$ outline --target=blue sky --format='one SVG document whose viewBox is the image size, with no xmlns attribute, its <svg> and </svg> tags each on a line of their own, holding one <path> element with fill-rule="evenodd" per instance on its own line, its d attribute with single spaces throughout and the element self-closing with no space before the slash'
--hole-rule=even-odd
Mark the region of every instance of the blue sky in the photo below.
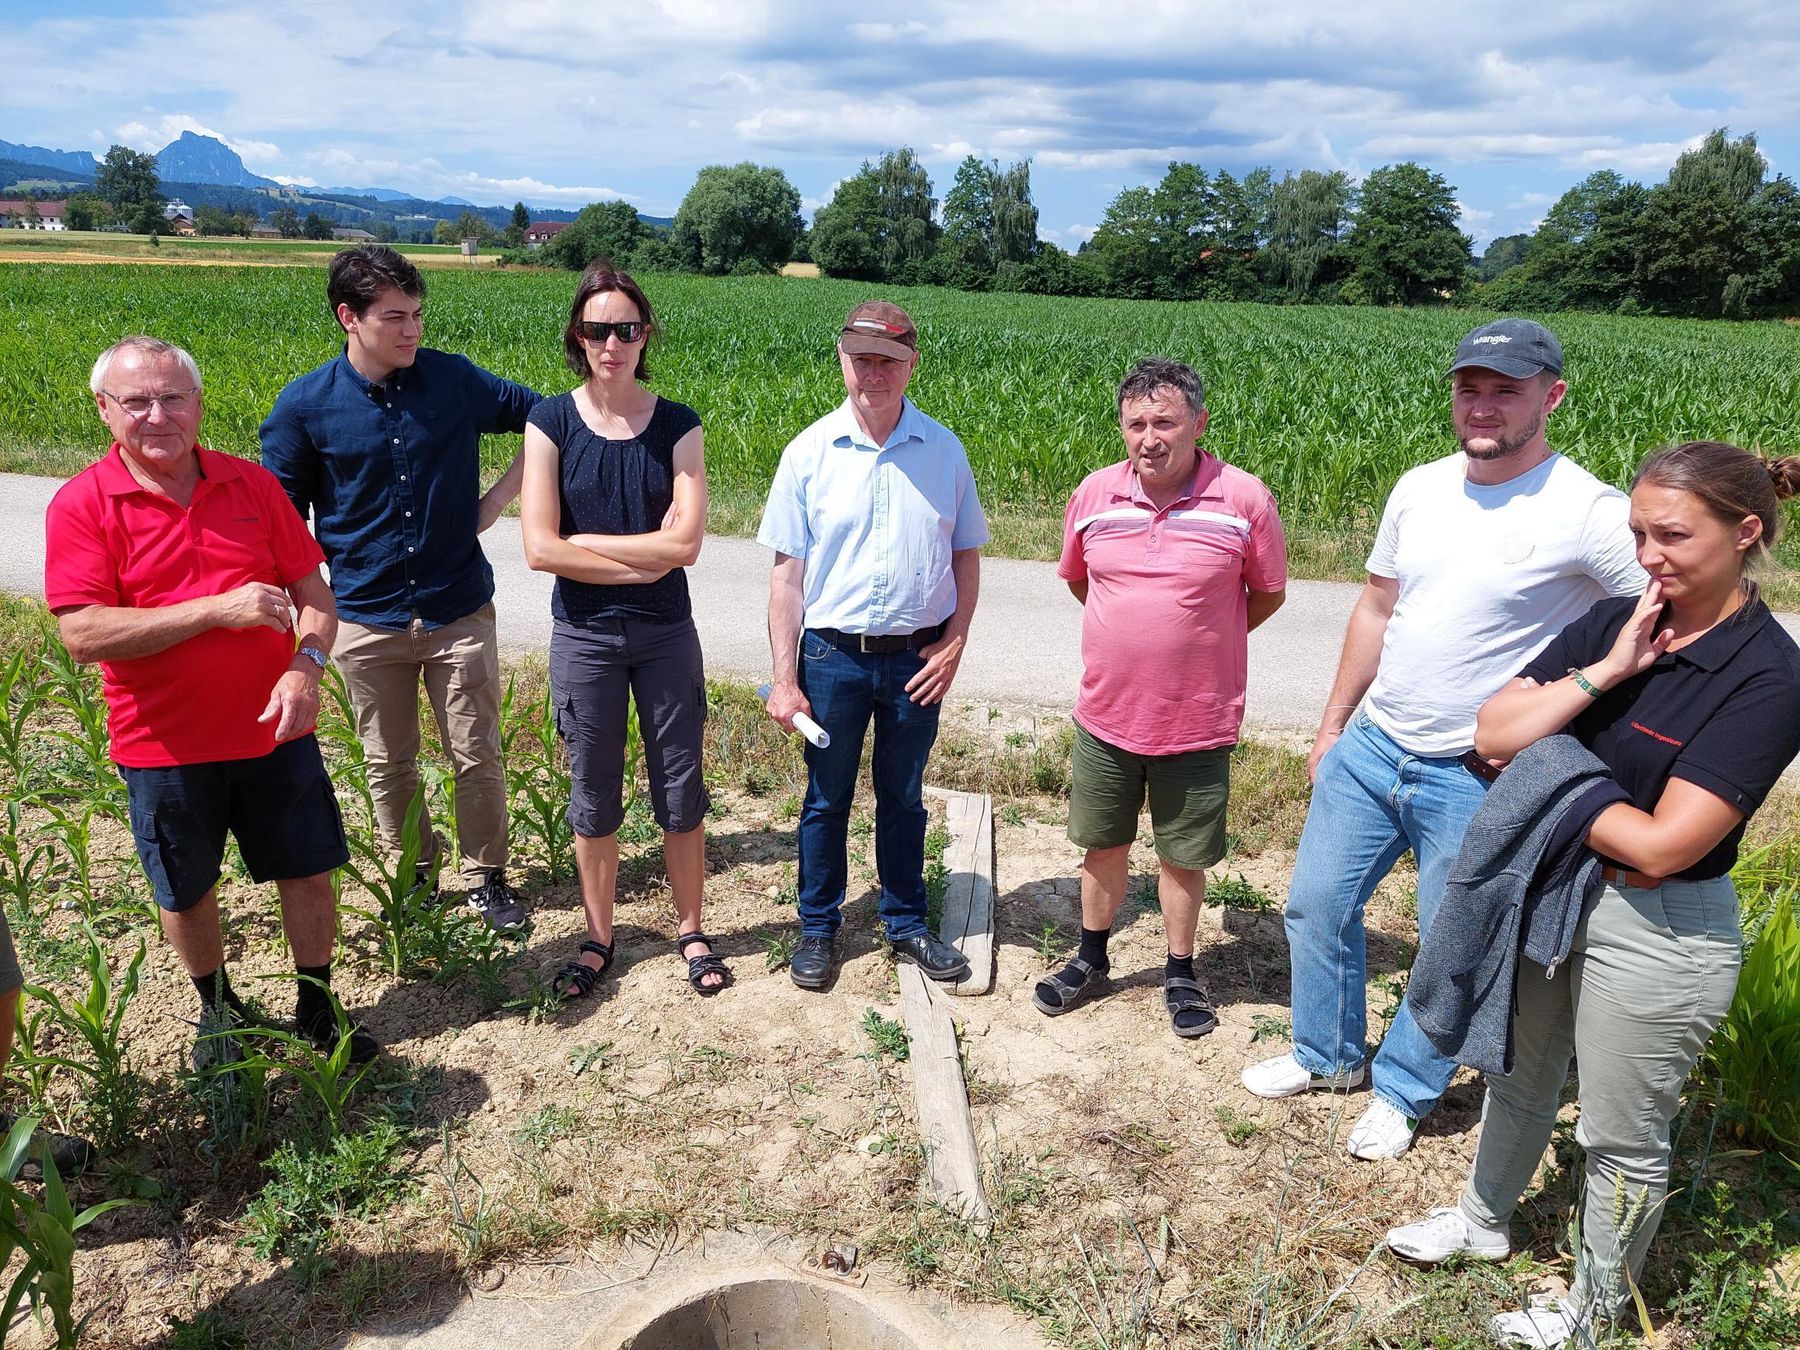
<svg viewBox="0 0 1800 1350">
<path fill-rule="evenodd" d="M 1656 182 L 1680 151 L 1716 126 L 1755 132 L 1777 171 L 1800 171 L 1800 8 L 1781 0 L 1478 6 L 1462 3 L 1096 3 L 1092 0 L 1020 0 L 851 7 L 814 0 L 427 0 L 320 3 L 292 0 L 148 0 L 52 3 L 0 0 L 0 139 L 100 152 L 117 141 L 153 151 L 187 128 L 230 142 L 254 171 L 290 182 L 390 186 L 426 196 L 565 207 L 621 196 L 648 214 L 671 215 L 701 165 L 747 159 L 784 168 L 811 210 L 865 158 L 910 143 L 930 169 L 941 197 L 963 155 L 1031 160 L 1043 236 L 1071 248 L 1087 236 L 1121 187 L 1157 180 L 1170 158 L 1231 170 L 1343 169 L 1355 176 L 1399 159 L 1419 159 L 1453 183 L 1478 247 L 1497 234 L 1529 229 L 1562 191 L 1596 168 Z"/>
</svg>

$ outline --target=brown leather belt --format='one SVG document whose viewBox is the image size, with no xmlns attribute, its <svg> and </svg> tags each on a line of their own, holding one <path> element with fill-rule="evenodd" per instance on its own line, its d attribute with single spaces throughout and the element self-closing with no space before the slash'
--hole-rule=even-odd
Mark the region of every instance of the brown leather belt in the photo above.
<svg viewBox="0 0 1800 1350">
<path fill-rule="evenodd" d="M 1468 771 L 1489 784 L 1496 781 L 1501 772 L 1501 768 L 1494 765 L 1472 749 L 1461 755 L 1461 762 Z"/>
<path fill-rule="evenodd" d="M 1654 889 L 1660 886 L 1664 879 L 1614 865 L 1603 865 L 1601 875 L 1605 881 L 1638 889 Z"/>
</svg>

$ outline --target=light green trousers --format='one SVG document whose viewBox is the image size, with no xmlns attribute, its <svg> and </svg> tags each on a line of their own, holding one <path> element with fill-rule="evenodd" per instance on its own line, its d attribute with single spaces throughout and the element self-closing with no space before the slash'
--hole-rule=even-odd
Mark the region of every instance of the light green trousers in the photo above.
<svg viewBox="0 0 1800 1350">
<path fill-rule="evenodd" d="M 1728 876 L 1697 882 L 1671 880 L 1652 890 L 1605 884 L 1578 926 L 1570 958 L 1550 976 L 1542 965 L 1522 960 L 1518 972 L 1514 1072 L 1489 1078 L 1476 1163 L 1460 1205 L 1466 1217 L 1485 1227 L 1504 1229 L 1549 1144 L 1571 1058 L 1578 1072 L 1580 1113 L 1576 1137 L 1585 1154 L 1580 1251 L 1571 1302 L 1604 1319 L 1618 1316 L 1631 1301 L 1626 1271 L 1635 1279 L 1661 1217 L 1670 1168 L 1669 1130 L 1693 1064 L 1731 1005 L 1741 958 L 1738 902 Z"/>
</svg>

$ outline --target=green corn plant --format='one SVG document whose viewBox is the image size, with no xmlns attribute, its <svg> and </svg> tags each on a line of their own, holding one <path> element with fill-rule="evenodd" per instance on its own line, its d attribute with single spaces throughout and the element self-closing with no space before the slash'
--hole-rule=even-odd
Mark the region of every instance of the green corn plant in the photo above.
<svg viewBox="0 0 1800 1350">
<path fill-rule="evenodd" d="M 1766 907 L 1756 938 L 1744 956 L 1732 1005 L 1704 1052 L 1698 1082 L 1718 1107 L 1722 1124 L 1736 1144 L 1773 1149 L 1791 1167 L 1800 1171 L 1800 924 L 1795 911 L 1797 888 L 1791 880 Z"/>
<path fill-rule="evenodd" d="M 341 673 L 332 665 L 328 665 L 321 683 L 323 697 L 316 733 L 332 761 L 332 778 L 341 801 L 347 788 L 360 807 L 363 828 L 372 833 L 376 828 L 373 796 L 368 780 L 366 753 L 357 727 L 354 709 Z"/>
<path fill-rule="evenodd" d="M 106 952 L 90 924 L 83 925 L 86 948 L 84 962 L 89 983 L 85 994 L 66 1000 L 47 988 L 27 983 L 24 992 L 44 1008 L 52 1025 L 79 1047 L 79 1052 L 48 1057 L 48 1062 L 85 1078 L 84 1099 L 100 1147 L 116 1148 L 132 1136 L 140 1106 L 140 1083 L 130 1064 L 122 1033 L 124 1018 L 137 989 L 147 950 L 142 937 L 122 976 L 116 980 Z M 34 1044 L 43 1033 L 34 1026 L 32 1039 Z"/>
<path fill-rule="evenodd" d="M 47 701 L 65 711 L 74 720 L 75 727 L 51 726 L 50 735 L 72 746 L 78 754 L 76 778 L 65 786 L 76 797 L 89 803 L 93 808 L 123 824 L 129 824 L 128 807 L 124 786 L 111 761 L 106 705 L 89 675 L 78 665 L 59 642 L 45 645 L 43 663 L 50 676 Z"/>
<path fill-rule="evenodd" d="M 443 923 L 442 910 L 428 902 L 435 890 L 441 859 L 434 859 L 424 885 L 418 878 L 418 863 L 424 851 L 424 831 L 430 828 L 425 812 L 430 776 L 438 771 L 424 768 L 402 825 L 399 854 L 393 856 L 376 833 L 359 831 L 350 835 L 352 857 L 342 870 L 376 902 L 373 908 L 344 906 L 375 928 L 384 961 L 393 976 L 400 977 L 413 965 L 414 934 L 420 927 Z"/>
<path fill-rule="evenodd" d="M 95 808 L 91 802 L 83 802 L 71 810 L 54 803 L 46 804 L 52 819 L 44 826 L 45 832 L 54 838 L 61 847 L 57 874 L 63 890 L 71 892 L 86 921 L 91 922 L 98 918 L 93 862 L 91 854 L 92 826 Z"/>
<path fill-rule="evenodd" d="M 570 777 L 562 754 L 553 700 L 547 686 L 517 724 L 529 748 L 515 769 L 509 760 L 512 799 L 521 806 L 514 813 L 525 833 L 534 836 L 542 846 L 552 882 L 573 875 L 573 834 L 565 816 L 570 794 Z"/>
<path fill-rule="evenodd" d="M 34 843 L 27 835 L 20 802 L 13 800 L 5 804 L 5 828 L 0 834 L 0 896 L 14 913 L 22 918 L 35 910 L 37 903 L 50 888 L 58 869 L 54 847 L 48 843 Z"/>
<path fill-rule="evenodd" d="M 14 787 L 9 795 L 23 792 L 34 769 L 28 737 L 29 723 L 46 698 L 40 677 L 41 651 L 29 652 L 21 645 L 0 666 L 0 758 Z"/>
<path fill-rule="evenodd" d="M 316 1108 L 313 1136 L 324 1144 L 344 1132 L 348 1105 L 355 1089 L 371 1065 L 356 1065 L 350 1059 L 349 1019 L 341 1004 L 327 987 L 316 981 L 329 999 L 339 1034 L 335 1047 L 328 1053 L 318 1051 L 304 1036 L 272 1028 L 258 1029 L 255 1052 L 246 1055 L 240 1065 L 262 1073 L 284 1072 L 292 1075 Z M 283 1053 L 271 1055 L 266 1047 L 276 1047 Z M 312 977 L 294 976 L 298 980 Z"/>
<path fill-rule="evenodd" d="M 0 1147 L 0 1270 L 11 1269 L 16 1258 L 20 1264 L 0 1308 L 0 1334 L 12 1327 L 22 1306 L 28 1306 L 41 1323 L 48 1310 L 58 1350 L 76 1346 L 93 1312 L 77 1321 L 73 1315 L 75 1234 L 104 1213 L 140 1202 L 129 1198 L 114 1198 L 75 1212 L 58 1173 L 46 1153 L 42 1160 L 44 1182 L 41 1202 L 16 1185 L 18 1173 L 27 1156 L 38 1121 L 29 1117 L 18 1119 Z"/>
</svg>

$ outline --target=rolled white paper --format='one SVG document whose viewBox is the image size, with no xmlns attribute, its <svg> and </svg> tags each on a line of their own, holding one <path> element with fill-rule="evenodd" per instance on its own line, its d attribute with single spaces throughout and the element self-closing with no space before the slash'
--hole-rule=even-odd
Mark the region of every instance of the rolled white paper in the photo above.
<svg viewBox="0 0 1800 1350">
<path fill-rule="evenodd" d="M 804 713 L 796 712 L 793 717 L 794 727 L 806 740 L 817 748 L 824 749 L 829 747 L 831 740 L 829 733 Z M 772 692 L 772 685 L 766 683 L 758 688 L 758 694 L 766 703 Z"/>
</svg>

